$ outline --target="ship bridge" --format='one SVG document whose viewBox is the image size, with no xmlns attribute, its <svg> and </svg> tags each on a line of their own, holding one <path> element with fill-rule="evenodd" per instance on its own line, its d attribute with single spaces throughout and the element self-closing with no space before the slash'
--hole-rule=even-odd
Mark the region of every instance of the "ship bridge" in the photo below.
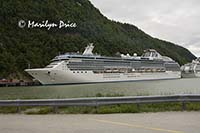
<svg viewBox="0 0 200 133">
<path fill-rule="evenodd" d="M 140 57 L 144 58 L 155 59 L 162 59 L 162 57 L 156 50 L 152 49 L 146 49 L 148 50 L 144 50 L 144 54 Z"/>
</svg>

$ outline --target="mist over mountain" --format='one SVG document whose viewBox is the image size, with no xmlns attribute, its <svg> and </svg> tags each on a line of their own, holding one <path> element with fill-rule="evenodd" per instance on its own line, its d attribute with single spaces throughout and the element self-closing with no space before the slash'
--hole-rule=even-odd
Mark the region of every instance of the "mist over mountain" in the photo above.
<svg viewBox="0 0 200 133">
<path fill-rule="evenodd" d="M 145 33 L 134 25 L 126 24 L 110 20 L 100 13 L 100 11 L 93 6 L 88 0 L 45 0 L 41 1 L 33 0 L 19 0 L 15 1 L 11 0 L 1 1 L 0 10 L 0 77 L 24 79 L 27 76 L 24 71 L 30 64 L 30 68 L 44 67 L 49 63 L 51 59 L 60 53 L 78 51 L 82 52 L 88 43 L 93 42 L 95 46 L 94 53 L 98 53 L 102 55 L 113 56 L 118 52 L 126 54 L 128 52 L 131 56 L 134 53 L 141 55 L 145 49 L 151 48 L 155 49 L 162 54 L 170 57 L 182 64 L 189 62 L 196 57 L 190 51 L 178 45 L 152 37 Z M 47 20 L 49 24 L 56 24 L 50 28 L 44 26 Z M 60 21 L 64 22 L 66 27 L 59 28 Z M 27 27 L 30 22 L 36 27 Z M 69 24 L 75 24 L 75 27 Z M 21 25 L 22 27 L 19 26 L 19 20 Z"/>
</svg>

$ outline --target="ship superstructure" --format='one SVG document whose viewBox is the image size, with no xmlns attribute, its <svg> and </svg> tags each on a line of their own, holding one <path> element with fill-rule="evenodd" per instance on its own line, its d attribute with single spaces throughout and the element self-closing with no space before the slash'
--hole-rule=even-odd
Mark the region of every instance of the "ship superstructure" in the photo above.
<svg viewBox="0 0 200 133">
<path fill-rule="evenodd" d="M 187 78 L 200 77 L 200 57 L 194 60 L 190 63 L 188 63 L 182 66 L 181 68 L 182 74 L 181 74 L 183 78 Z"/>
<path fill-rule="evenodd" d="M 170 58 L 165 56 L 161 56 L 156 50 L 152 49 L 145 50 L 143 56 L 137 56 L 135 53 L 134 56 L 121 54 L 120 57 L 109 57 L 97 55 L 93 54 L 92 52 L 94 48 L 93 44 L 89 44 L 85 49 L 84 54 L 74 53 L 68 53 L 61 55 L 57 56 L 53 59 L 51 63 L 44 68 L 34 69 L 26 69 L 25 71 L 29 73 L 33 77 L 39 81 L 43 84 L 63 84 L 86 83 L 112 82 L 132 81 L 147 80 L 173 79 L 179 78 L 181 77 L 181 73 L 179 64 Z"/>
</svg>

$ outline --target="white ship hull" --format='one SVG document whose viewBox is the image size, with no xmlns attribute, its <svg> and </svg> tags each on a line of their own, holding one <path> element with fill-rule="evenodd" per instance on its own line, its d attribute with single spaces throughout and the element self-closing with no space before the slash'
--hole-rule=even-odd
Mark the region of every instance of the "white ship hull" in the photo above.
<svg viewBox="0 0 200 133">
<path fill-rule="evenodd" d="M 192 73 L 184 73 L 182 72 L 181 76 L 184 78 L 200 78 L 200 72 Z"/>
<path fill-rule="evenodd" d="M 107 82 L 117 82 L 134 81 L 151 80 L 174 79 L 181 78 L 180 65 L 174 61 L 170 58 L 165 56 L 161 56 L 158 52 L 152 49 L 146 50 L 143 56 L 130 56 L 129 54 L 125 55 L 121 54 L 121 57 L 108 57 L 97 55 L 93 55 L 92 51 L 94 47 L 91 43 L 86 48 L 82 55 L 76 54 L 72 54 L 68 53 L 63 55 L 56 56 L 50 64 L 44 68 L 38 69 L 26 69 L 25 71 L 29 73 L 33 77 L 45 85 L 58 84 L 94 83 Z"/>
<path fill-rule="evenodd" d="M 174 72 L 170 71 L 166 72 L 160 72 L 152 73 L 154 72 L 144 73 L 96 73 L 98 74 L 91 72 L 93 71 L 73 72 L 69 70 L 68 71 L 58 70 L 51 70 L 43 68 L 41 69 L 26 69 L 27 72 L 32 76 L 43 84 L 45 85 L 58 84 L 62 84 L 89 83 L 108 82 L 116 82 L 133 81 L 152 80 L 172 79 L 182 78 L 181 77 L 181 73 L 179 72 Z"/>
</svg>

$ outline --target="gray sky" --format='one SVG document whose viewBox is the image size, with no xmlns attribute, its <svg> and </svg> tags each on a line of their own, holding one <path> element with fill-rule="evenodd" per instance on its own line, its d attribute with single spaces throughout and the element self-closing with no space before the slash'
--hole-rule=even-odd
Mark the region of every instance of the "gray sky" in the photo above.
<svg viewBox="0 0 200 133">
<path fill-rule="evenodd" d="M 148 34 L 154 37 L 172 42 L 188 48 L 191 52 L 197 56 L 200 56 L 200 0 L 90 0 L 101 12 L 103 14 L 110 19 L 135 25 L 142 30 Z"/>
</svg>

